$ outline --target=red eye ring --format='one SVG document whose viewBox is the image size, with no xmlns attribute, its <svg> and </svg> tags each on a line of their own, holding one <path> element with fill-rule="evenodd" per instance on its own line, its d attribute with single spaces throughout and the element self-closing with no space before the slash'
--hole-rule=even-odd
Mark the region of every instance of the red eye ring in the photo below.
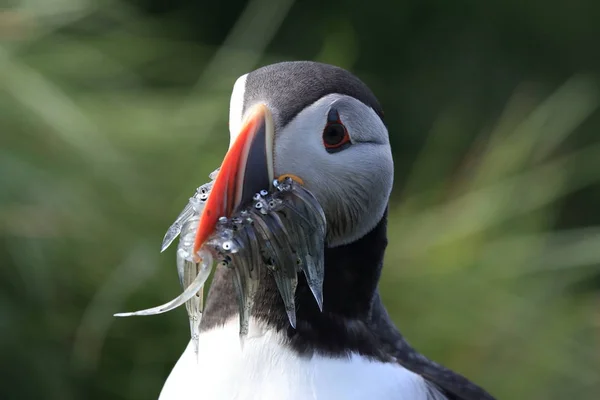
<svg viewBox="0 0 600 400">
<path fill-rule="evenodd" d="M 328 123 L 325 127 L 323 133 L 323 142 L 326 149 L 335 149 L 340 147 L 345 144 L 350 142 L 350 138 L 346 128 L 343 124 L 336 122 L 334 123 Z"/>
</svg>

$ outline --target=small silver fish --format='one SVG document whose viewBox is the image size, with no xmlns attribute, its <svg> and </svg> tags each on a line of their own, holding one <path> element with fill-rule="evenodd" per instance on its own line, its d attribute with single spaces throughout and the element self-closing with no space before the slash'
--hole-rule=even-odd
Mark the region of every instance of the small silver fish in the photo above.
<svg viewBox="0 0 600 400">
<path fill-rule="evenodd" d="M 324 213 L 316 198 L 304 187 L 288 177 L 274 181 L 272 191 L 262 190 L 254 195 L 252 203 L 229 218 L 223 216 L 219 218 L 215 231 L 201 247 L 197 254 L 193 254 L 194 241 L 201 215 L 217 174 L 218 170 L 209 175 L 212 181 L 199 187 L 167 232 L 162 242 L 161 253 L 180 235 L 176 258 L 178 273 L 183 292 L 173 300 L 160 306 L 135 312 L 114 314 L 119 316 L 154 315 L 169 311 L 185 303 L 189 318 L 191 337 L 197 353 L 200 324 L 203 310 L 203 287 L 215 264 L 221 267 L 233 269 L 233 285 L 238 302 L 240 321 L 240 338 L 242 342 L 249 332 L 249 322 L 256 294 L 260 287 L 263 269 L 268 270 L 273 277 L 283 301 L 290 325 L 295 328 L 296 318 L 294 297 L 298 281 L 298 273 L 303 273 L 321 311 L 323 306 L 324 245 L 326 230 L 326 221 Z"/>
</svg>

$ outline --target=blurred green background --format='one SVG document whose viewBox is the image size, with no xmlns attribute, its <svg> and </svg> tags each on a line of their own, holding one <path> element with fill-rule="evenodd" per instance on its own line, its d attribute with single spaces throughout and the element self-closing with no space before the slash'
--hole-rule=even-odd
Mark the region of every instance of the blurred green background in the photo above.
<svg viewBox="0 0 600 400">
<path fill-rule="evenodd" d="M 261 65 L 284 60 L 305 59 L 329 62 L 353 71 L 372 88 L 384 106 L 396 162 L 396 181 L 390 209 L 389 246 L 381 289 L 393 318 L 409 340 L 424 354 L 472 378 L 501 399 L 597 399 L 600 392 L 600 69 L 600 2 L 589 0 L 471 0 L 350 1 L 232 0 L 225 2 L 193 0 L 4 0 L 0 8 L 0 399 L 154 399 L 190 336 L 184 308 L 154 318 L 116 319 L 111 314 L 160 304 L 180 293 L 172 250 L 159 254 L 162 236 L 197 186 L 218 166 L 228 144 L 228 100 L 235 78 Z"/>
</svg>

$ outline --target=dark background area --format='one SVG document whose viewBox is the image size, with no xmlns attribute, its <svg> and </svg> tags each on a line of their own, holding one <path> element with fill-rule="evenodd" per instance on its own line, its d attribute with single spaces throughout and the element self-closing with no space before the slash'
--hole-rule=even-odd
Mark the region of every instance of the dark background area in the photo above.
<svg viewBox="0 0 600 400">
<path fill-rule="evenodd" d="M 600 3 L 592 0 L 394 1 L 312 1 L 268 0 L 216 2 L 183 0 L 13 1 L 0 9 L 0 100 L 0 399 L 154 399 L 189 338 L 187 318 L 183 309 L 151 318 L 115 319 L 111 314 L 161 304 L 179 293 L 173 250 L 159 254 L 162 236 L 194 190 L 220 162 L 226 150 L 229 95 L 236 77 L 267 63 L 303 59 L 328 62 L 351 70 L 371 87 L 383 105 L 395 159 L 396 179 L 390 210 L 390 247 L 380 289 L 392 316 L 410 342 L 429 357 L 469 376 L 501 399 L 596 399 L 600 390 L 600 116 L 598 110 L 600 85 Z"/>
</svg>

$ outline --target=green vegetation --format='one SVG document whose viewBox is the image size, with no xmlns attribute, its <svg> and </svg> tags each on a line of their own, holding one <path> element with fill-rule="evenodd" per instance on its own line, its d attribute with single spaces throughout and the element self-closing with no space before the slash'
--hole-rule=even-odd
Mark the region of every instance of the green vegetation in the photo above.
<svg viewBox="0 0 600 400">
<path fill-rule="evenodd" d="M 260 65 L 287 59 L 316 59 L 351 69 L 371 86 L 384 105 L 396 162 L 396 183 L 390 210 L 390 246 L 380 289 L 393 317 L 409 340 L 426 355 L 472 378 L 502 399 L 595 399 L 600 391 L 600 210 L 599 71 L 600 2 L 426 1 L 347 3 L 343 5 L 269 0 L 235 1 L 222 6 L 179 0 L 167 6 L 158 1 L 105 1 L 101 7 L 84 0 L 16 1 L 0 11 L 0 349 L 1 399 L 154 399 L 190 335 L 184 309 L 153 318 L 115 319 L 114 312 L 150 307 L 170 299 L 179 291 L 173 249 L 159 255 L 162 236 L 195 188 L 218 166 L 228 144 L 228 97 L 236 77 Z"/>
</svg>

